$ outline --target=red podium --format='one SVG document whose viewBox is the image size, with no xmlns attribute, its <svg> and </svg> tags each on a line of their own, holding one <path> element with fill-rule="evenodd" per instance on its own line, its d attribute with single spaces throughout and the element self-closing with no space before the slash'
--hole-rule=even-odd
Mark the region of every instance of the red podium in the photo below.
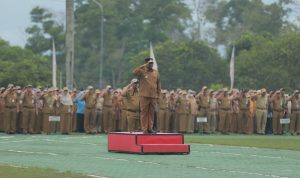
<svg viewBox="0 0 300 178">
<path fill-rule="evenodd" d="M 173 133 L 163 133 L 149 134 L 145 134 L 141 132 L 113 132 L 108 134 L 108 152 L 117 152 L 140 153 L 179 153 L 186 154 L 190 153 L 190 145 L 184 143 L 184 138 L 183 134 Z"/>
</svg>

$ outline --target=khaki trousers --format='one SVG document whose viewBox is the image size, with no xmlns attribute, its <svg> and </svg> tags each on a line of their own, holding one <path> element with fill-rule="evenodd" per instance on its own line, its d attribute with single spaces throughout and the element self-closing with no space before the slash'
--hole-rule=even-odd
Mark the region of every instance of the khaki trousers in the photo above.
<svg viewBox="0 0 300 178">
<path fill-rule="evenodd" d="M 4 132 L 4 116 L 3 118 L 4 114 L 3 112 L 0 112 L 0 132 Z"/>
<path fill-rule="evenodd" d="M 282 134 L 282 125 L 280 123 L 280 118 L 281 120 L 283 116 L 283 112 L 281 111 L 277 111 L 273 110 L 272 124 L 273 134 Z"/>
<path fill-rule="evenodd" d="M 233 133 L 237 133 L 238 129 L 238 113 L 231 113 L 230 129 L 230 131 Z"/>
<path fill-rule="evenodd" d="M 139 128 L 140 127 L 139 112 L 126 111 L 127 115 L 127 130 L 130 132 L 137 131 Z"/>
<path fill-rule="evenodd" d="M 103 122 L 104 126 L 103 128 L 105 133 L 113 131 L 114 127 L 115 120 L 114 115 L 114 111 L 112 107 L 110 106 L 104 106 L 103 109 Z"/>
<path fill-rule="evenodd" d="M 153 129 L 154 117 L 155 108 L 157 104 L 157 99 L 148 97 L 140 97 L 140 101 L 141 115 L 141 127 L 142 131 L 152 130 Z"/>
<path fill-rule="evenodd" d="M 247 122 L 249 118 L 250 113 L 249 110 L 241 110 L 239 114 L 238 123 L 238 133 L 246 133 L 247 131 Z"/>
<path fill-rule="evenodd" d="M 208 118 L 209 124 L 210 132 L 214 133 L 216 131 L 217 125 L 217 118 L 216 111 L 210 111 L 208 116 L 209 120 Z"/>
<path fill-rule="evenodd" d="M 264 134 L 265 132 L 266 125 L 267 119 L 267 110 L 265 109 L 256 109 L 256 129 L 258 134 Z"/>
<path fill-rule="evenodd" d="M 220 119 L 219 122 L 219 131 L 223 133 L 228 133 L 230 130 L 230 118 L 231 114 L 230 110 L 228 110 L 220 109 L 219 114 Z"/>
<path fill-rule="evenodd" d="M 185 113 L 187 114 L 183 113 L 178 113 L 179 130 L 179 132 L 187 132 L 188 124 L 188 122 L 189 114 Z"/>
<path fill-rule="evenodd" d="M 85 108 L 84 115 L 84 129 L 86 133 L 90 133 L 94 131 L 95 129 L 95 109 L 91 108 Z"/>
<path fill-rule="evenodd" d="M 35 133 L 35 128 L 34 130 L 35 126 L 36 118 L 35 108 L 28 108 L 24 107 L 23 110 L 23 123 L 22 125 L 23 129 L 23 133 Z"/>
<path fill-rule="evenodd" d="M 290 129 L 290 133 L 298 133 L 299 135 L 300 131 L 300 111 L 292 111 L 291 118 Z"/>
<path fill-rule="evenodd" d="M 166 109 L 160 109 L 158 113 L 158 127 L 161 132 L 168 132 L 169 128 L 170 123 L 169 125 L 169 123 L 170 119 L 168 115 L 168 110 Z"/>
<path fill-rule="evenodd" d="M 5 108 L 4 111 L 4 131 L 7 133 L 15 133 L 16 131 L 16 124 L 17 112 L 16 108 Z"/>
<path fill-rule="evenodd" d="M 209 132 L 210 128 L 209 127 L 209 116 L 208 118 L 209 113 L 209 109 L 205 108 L 201 108 L 199 112 L 199 116 L 202 117 L 207 117 L 207 122 L 205 123 L 200 123 L 202 124 L 197 123 L 198 130 L 200 131 Z"/>
</svg>

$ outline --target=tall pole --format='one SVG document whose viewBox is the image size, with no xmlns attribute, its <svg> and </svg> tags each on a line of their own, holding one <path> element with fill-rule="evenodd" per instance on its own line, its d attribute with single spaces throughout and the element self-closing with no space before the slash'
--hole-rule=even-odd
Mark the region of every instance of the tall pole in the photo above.
<svg viewBox="0 0 300 178">
<path fill-rule="evenodd" d="M 72 0 L 66 0 L 66 43 L 66 67 L 66 84 L 69 89 L 72 89 L 73 87 L 73 71 L 72 67 L 74 62 L 73 60 L 74 54 L 74 48 L 73 41 L 74 43 L 73 26 L 73 17 L 74 5 L 74 1 Z"/>
<path fill-rule="evenodd" d="M 104 22 L 103 13 L 103 7 L 101 3 L 96 0 L 93 0 L 94 3 L 98 5 L 98 6 L 101 10 L 101 20 L 100 39 L 101 37 L 100 42 L 100 57 L 99 66 L 100 64 L 99 69 L 99 88 L 102 88 L 103 82 L 103 56 L 104 52 L 103 43 L 103 24 L 104 26 L 103 20 Z"/>
</svg>

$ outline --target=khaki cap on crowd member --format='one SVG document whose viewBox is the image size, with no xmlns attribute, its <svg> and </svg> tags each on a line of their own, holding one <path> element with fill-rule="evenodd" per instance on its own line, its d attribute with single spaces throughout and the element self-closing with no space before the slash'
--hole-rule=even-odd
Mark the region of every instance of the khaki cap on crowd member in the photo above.
<svg viewBox="0 0 300 178">
<path fill-rule="evenodd" d="M 274 93 L 277 94 L 281 94 L 281 92 L 282 91 L 278 90 Z"/>
<path fill-rule="evenodd" d="M 266 93 L 267 92 L 265 88 L 262 88 L 261 91 L 262 93 Z"/>
<path fill-rule="evenodd" d="M 227 88 L 223 88 L 223 92 L 228 92 L 228 89 Z"/>
<path fill-rule="evenodd" d="M 299 90 L 294 90 L 294 93 L 299 93 Z"/>
<path fill-rule="evenodd" d="M 106 88 L 107 89 L 111 89 L 113 87 L 111 85 L 107 85 Z"/>
<path fill-rule="evenodd" d="M 65 87 L 64 86 L 63 91 L 68 91 L 68 89 L 69 88 Z"/>
<path fill-rule="evenodd" d="M 15 85 L 12 84 L 8 84 L 8 88 L 11 88 Z"/>
<path fill-rule="evenodd" d="M 96 89 L 95 92 L 96 94 L 100 94 L 102 92 L 98 89 Z"/>
<path fill-rule="evenodd" d="M 131 80 L 131 83 L 138 83 L 138 80 L 135 78 Z"/>
<path fill-rule="evenodd" d="M 32 88 L 33 87 L 30 83 L 28 86 L 27 84 L 27 88 Z"/>
<path fill-rule="evenodd" d="M 93 86 L 88 86 L 88 90 L 90 90 L 94 89 Z"/>
</svg>

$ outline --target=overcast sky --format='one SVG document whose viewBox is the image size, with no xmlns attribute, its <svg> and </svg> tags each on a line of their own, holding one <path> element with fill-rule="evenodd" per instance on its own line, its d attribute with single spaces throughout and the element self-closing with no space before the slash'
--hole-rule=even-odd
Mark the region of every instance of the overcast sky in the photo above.
<svg viewBox="0 0 300 178">
<path fill-rule="evenodd" d="M 65 0 L 0 0 L 0 38 L 10 42 L 10 44 L 15 45 L 24 46 L 26 42 L 26 38 L 27 38 L 25 30 L 31 24 L 30 15 L 30 11 L 36 6 L 38 6 L 46 8 L 58 15 L 60 18 L 65 16 Z"/>
<path fill-rule="evenodd" d="M 0 38 L 10 42 L 13 45 L 24 46 L 26 42 L 27 37 L 25 29 L 31 25 L 30 15 L 30 11 L 36 6 L 38 6 L 49 9 L 53 14 L 57 15 L 57 19 L 63 22 L 65 17 L 65 0 L 0 0 Z M 297 6 L 292 10 L 294 11 L 293 16 L 299 16 L 300 6 L 299 0 L 296 0 L 298 6 Z M 269 3 L 276 1 L 274 0 L 263 0 L 264 2 Z M 188 2 L 191 0 L 186 0 L 184 1 Z"/>
</svg>

